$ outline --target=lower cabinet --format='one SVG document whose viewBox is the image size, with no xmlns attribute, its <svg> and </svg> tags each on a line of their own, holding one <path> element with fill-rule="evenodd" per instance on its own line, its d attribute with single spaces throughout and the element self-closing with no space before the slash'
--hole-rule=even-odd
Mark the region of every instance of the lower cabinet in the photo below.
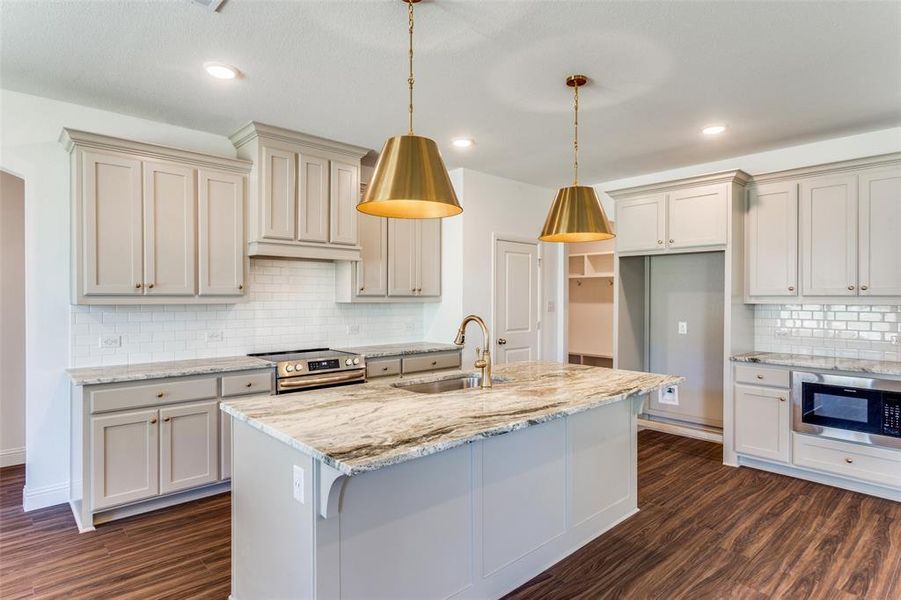
<svg viewBox="0 0 901 600">
<path fill-rule="evenodd" d="M 785 389 L 774 389 L 755 386 L 735 385 L 734 403 L 735 435 L 735 451 L 741 454 L 787 463 L 790 459 L 790 414 L 789 391 Z"/>
<path fill-rule="evenodd" d="M 232 418 L 227 414 L 220 411 L 220 480 L 230 479 L 231 475 L 231 448 L 232 426 Z"/>
<path fill-rule="evenodd" d="M 91 438 L 92 448 L 91 463 L 93 474 L 93 506 L 95 510 L 142 500 L 157 495 L 159 491 L 158 411 L 154 409 L 117 413 L 93 417 L 91 421 Z"/>
<path fill-rule="evenodd" d="M 212 400 L 190 404 L 160 409 L 160 494 L 166 494 L 215 482 L 219 479 L 219 400 Z"/>
</svg>

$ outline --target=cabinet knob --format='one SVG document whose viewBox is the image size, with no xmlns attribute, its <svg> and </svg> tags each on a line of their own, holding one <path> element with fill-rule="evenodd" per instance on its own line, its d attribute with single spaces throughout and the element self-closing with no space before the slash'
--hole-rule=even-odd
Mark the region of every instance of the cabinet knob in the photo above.
<svg viewBox="0 0 901 600">
<path fill-rule="evenodd" d="M 243 290 L 244 289 L 244 285 L 243 284 L 239 284 L 238 287 L 239 290 Z"/>
<path fill-rule="evenodd" d="M 853 459 L 849 457 L 846 457 L 845 460 L 846 463 L 851 464 L 853 463 Z"/>
<path fill-rule="evenodd" d="M 788 289 L 788 291 L 792 292 L 795 291 L 795 287 L 793 286 L 789 286 Z"/>
<path fill-rule="evenodd" d="M 252 387 L 252 382 L 249 382 L 245 384 L 245 387 L 248 388 Z"/>
<path fill-rule="evenodd" d="M 148 289 L 152 289 L 154 288 L 154 284 L 152 283 L 148 283 L 150 284 L 147 284 Z"/>
<path fill-rule="evenodd" d="M 866 291 L 868 288 L 868 286 L 866 285 L 862 285 L 860 289 L 864 291 Z"/>
<path fill-rule="evenodd" d="M 156 419 L 155 417 L 150 420 L 150 424 L 156 424 L 157 422 L 157 417 Z"/>
<path fill-rule="evenodd" d="M 156 398 L 163 398 L 164 394 L 164 392 L 160 391 L 162 392 L 158 392 L 156 396 L 158 397 Z"/>
<path fill-rule="evenodd" d="M 779 397 L 779 401 L 781 402 L 785 402 L 787 400 L 783 397 Z"/>
<path fill-rule="evenodd" d="M 171 419 L 171 417 L 166 417 L 162 420 L 165 422 L 169 422 Z"/>
<path fill-rule="evenodd" d="M 138 289 L 142 288 L 142 284 L 140 283 L 136 283 L 135 286 L 136 289 Z"/>
<path fill-rule="evenodd" d="M 385 372 L 387 372 L 389 368 L 390 367 L 384 366 L 386 367 L 382 367 L 382 371 Z"/>
<path fill-rule="evenodd" d="M 362 286 L 359 288 L 359 292 L 363 292 L 365 288 L 366 287 Z"/>
<path fill-rule="evenodd" d="M 431 366 L 437 366 L 437 361 L 432 361 L 431 364 Z"/>
<path fill-rule="evenodd" d="M 674 239 L 669 239 L 669 244 L 673 244 L 674 243 Z"/>
<path fill-rule="evenodd" d="M 663 245 L 664 241 L 661 239 L 657 241 L 658 246 L 659 245 Z"/>
<path fill-rule="evenodd" d="M 853 291 L 855 288 L 855 286 L 851 285 L 850 285 L 846 288 L 850 291 Z"/>
<path fill-rule="evenodd" d="M 759 381 L 760 380 L 764 379 L 764 376 L 760 374 L 756 375 L 756 377 Z"/>
<path fill-rule="evenodd" d="M 422 289 L 423 288 L 417 288 L 417 293 L 421 293 Z"/>
</svg>

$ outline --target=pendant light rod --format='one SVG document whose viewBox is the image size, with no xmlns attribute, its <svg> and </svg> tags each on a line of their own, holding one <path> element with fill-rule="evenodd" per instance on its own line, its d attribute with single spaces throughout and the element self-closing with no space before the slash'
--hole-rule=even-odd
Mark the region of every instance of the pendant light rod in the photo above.
<svg viewBox="0 0 901 600">
<path fill-rule="evenodd" d="M 568 77 L 566 81 L 566 85 L 574 89 L 574 142 L 573 146 L 574 152 L 574 170 L 573 185 L 578 186 L 579 150 L 578 142 L 579 124 L 578 118 L 579 104 L 579 88 L 587 83 L 588 79 L 586 75 L 576 74 Z"/>
<path fill-rule="evenodd" d="M 409 119 L 408 135 L 414 135 L 413 122 L 413 90 L 415 81 L 413 67 L 414 52 L 413 47 L 414 21 L 414 4 L 421 0 L 404 0 L 408 5 L 408 20 L 409 42 L 409 72 L 408 79 L 409 99 L 408 103 Z"/>
</svg>

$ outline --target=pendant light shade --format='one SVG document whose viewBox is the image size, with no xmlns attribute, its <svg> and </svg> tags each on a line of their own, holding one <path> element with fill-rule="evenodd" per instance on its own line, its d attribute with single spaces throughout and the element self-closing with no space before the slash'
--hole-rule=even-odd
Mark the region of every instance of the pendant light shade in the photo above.
<svg viewBox="0 0 901 600">
<path fill-rule="evenodd" d="M 395 218 L 413 218 L 417 219 L 449 217 L 463 212 L 436 144 L 432 139 L 414 135 L 389 137 L 385 144 L 376 165 L 374 174 L 362 201 L 357 208 L 360 212 L 372 215 Z"/>
<path fill-rule="evenodd" d="M 362 201 L 357 206 L 358 211 L 370 215 L 393 218 L 423 219 L 448 217 L 458 214 L 462 211 L 436 143 L 431 139 L 413 134 L 413 87 L 415 81 L 413 71 L 413 40 L 414 18 L 413 5 L 421 0 L 402 0 L 408 7 L 409 59 L 408 93 L 409 127 L 407 135 L 391 137 L 385 143 L 376 165 L 373 176 Z"/>
<path fill-rule="evenodd" d="M 550 242 L 584 242 L 612 239 L 615 235 L 593 187 L 576 185 L 559 189 L 547 217 L 539 239 Z"/>
<path fill-rule="evenodd" d="M 587 83 L 588 79 L 585 75 L 572 75 L 566 79 L 567 86 L 574 88 L 574 181 L 572 186 L 560 188 L 549 211 L 541 233 L 539 237 L 541 241 L 567 243 L 598 241 L 614 238 L 615 234 L 593 187 L 578 185 L 578 128 L 579 88 Z"/>
</svg>

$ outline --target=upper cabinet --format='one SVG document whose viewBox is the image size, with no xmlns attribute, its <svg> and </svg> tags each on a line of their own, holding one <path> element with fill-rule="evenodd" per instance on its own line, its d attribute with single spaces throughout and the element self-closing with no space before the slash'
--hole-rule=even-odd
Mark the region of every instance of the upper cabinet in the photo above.
<svg viewBox="0 0 901 600">
<path fill-rule="evenodd" d="M 901 298 L 901 155 L 883 156 L 759 176 L 749 190 L 746 218 L 746 303 L 782 302 L 789 296 L 813 302 L 839 298 L 855 297 L 860 301 L 886 302 L 890 297 Z"/>
<path fill-rule="evenodd" d="M 60 138 L 70 153 L 73 199 L 72 222 L 72 302 L 78 304 L 200 303 L 234 302 L 244 294 L 245 255 L 244 246 L 244 213 L 246 178 L 251 166 L 247 161 L 218 157 L 73 130 L 64 129 Z"/>
<path fill-rule="evenodd" d="M 250 256 L 265 256 L 352 261 L 360 260 L 356 205 L 359 201 L 360 179 L 360 159 L 367 153 L 367 149 L 254 122 L 250 122 L 230 137 L 240 157 L 254 162 L 249 195 L 248 228 L 248 252 Z"/>
<path fill-rule="evenodd" d="M 692 179 L 607 192 L 616 200 L 615 218 L 616 226 L 616 253 L 633 255 L 714 250 L 724 249 L 729 242 L 730 209 L 733 205 L 733 199 L 742 197 L 742 190 L 749 177 L 741 171 L 731 171 Z"/>
</svg>

